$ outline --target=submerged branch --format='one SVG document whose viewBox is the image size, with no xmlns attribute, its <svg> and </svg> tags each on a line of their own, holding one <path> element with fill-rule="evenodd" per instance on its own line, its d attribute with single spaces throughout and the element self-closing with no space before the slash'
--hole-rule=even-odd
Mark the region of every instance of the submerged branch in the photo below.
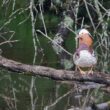
<svg viewBox="0 0 110 110">
<path fill-rule="evenodd" d="M 95 105 L 90 106 L 92 107 L 88 106 L 90 107 L 85 107 L 85 110 L 109 110 L 110 108 L 110 101 L 107 102 Z M 82 110 L 82 108 L 70 108 L 72 109 L 67 109 L 70 110 Z"/>
<path fill-rule="evenodd" d="M 71 81 L 86 82 L 93 82 L 101 84 L 104 84 L 110 86 L 110 74 L 107 74 L 98 72 L 94 72 L 94 75 L 90 76 L 84 76 L 82 77 L 78 72 L 65 70 L 60 70 L 49 67 L 41 66 L 33 65 L 29 65 L 18 62 L 11 60 L 8 59 L 1 56 L 0 57 L 0 66 L 5 68 L 11 71 L 14 71 L 16 74 L 19 73 L 27 75 L 37 76 L 38 75 L 43 77 L 47 77 L 55 80 L 66 81 Z"/>
</svg>

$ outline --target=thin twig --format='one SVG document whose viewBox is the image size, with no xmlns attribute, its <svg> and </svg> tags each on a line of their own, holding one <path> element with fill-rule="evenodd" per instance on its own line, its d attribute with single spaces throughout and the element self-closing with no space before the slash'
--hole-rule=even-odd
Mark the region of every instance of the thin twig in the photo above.
<svg viewBox="0 0 110 110">
<path fill-rule="evenodd" d="M 14 43 L 20 41 L 18 40 L 8 40 L 3 42 L 2 43 L 1 41 L 0 46 L 8 43 Z"/>
<path fill-rule="evenodd" d="M 48 36 L 41 31 L 39 30 L 36 31 L 40 33 L 41 33 L 41 34 L 51 41 L 53 43 L 58 46 L 65 52 L 69 55 L 72 56 L 74 54 L 72 54 L 65 49 L 61 46 L 58 44 Z"/>
</svg>

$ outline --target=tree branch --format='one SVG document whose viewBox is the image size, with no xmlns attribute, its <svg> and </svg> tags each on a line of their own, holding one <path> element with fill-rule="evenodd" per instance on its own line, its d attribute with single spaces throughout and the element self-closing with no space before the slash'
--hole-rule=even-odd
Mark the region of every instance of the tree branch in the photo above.
<svg viewBox="0 0 110 110">
<path fill-rule="evenodd" d="M 43 77 L 47 77 L 55 80 L 66 81 L 71 81 L 86 82 L 93 82 L 101 84 L 104 84 L 110 86 L 110 74 L 107 74 L 98 72 L 94 72 L 94 75 L 90 76 L 81 76 L 78 72 L 72 71 L 63 70 L 59 70 L 49 67 L 41 66 L 33 65 L 29 65 L 18 62 L 11 60 L 8 59 L 1 56 L 0 57 L 0 66 L 12 71 L 16 72 L 14 73 L 19 73 L 29 75 L 36 76 L 38 75 Z"/>
</svg>

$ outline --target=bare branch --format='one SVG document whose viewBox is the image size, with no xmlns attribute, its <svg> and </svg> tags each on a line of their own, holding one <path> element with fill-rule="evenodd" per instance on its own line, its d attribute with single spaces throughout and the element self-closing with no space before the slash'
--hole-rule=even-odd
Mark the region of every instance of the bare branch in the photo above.
<svg viewBox="0 0 110 110">
<path fill-rule="evenodd" d="M 84 76 L 82 77 L 78 72 L 72 71 L 63 70 L 59 70 L 49 67 L 30 65 L 25 64 L 11 60 L 5 58 L 1 56 L 0 57 L 0 66 L 8 69 L 12 71 L 15 71 L 15 75 L 16 73 L 16 72 L 26 75 L 36 76 L 38 75 L 43 77 L 47 77 L 55 80 L 66 81 L 66 80 L 69 81 L 87 82 L 93 82 L 101 84 L 104 84 L 110 86 L 110 74 L 107 74 L 98 72 L 94 72 L 94 75 L 92 76 Z"/>
<path fill-rule="evenodd" d="M 2 43 L 1 41 L 0 46 L 4 44 L 10 43 L 14 43 L 20 41 L 18 40 L 8 40 L 3 42 Z"/>
</svg>

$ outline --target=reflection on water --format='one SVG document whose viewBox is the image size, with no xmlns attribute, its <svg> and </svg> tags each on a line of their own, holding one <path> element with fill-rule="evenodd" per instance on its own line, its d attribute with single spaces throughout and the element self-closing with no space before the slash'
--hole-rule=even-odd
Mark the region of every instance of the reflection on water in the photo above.
<svg viewBox="0 0 110 110">
<path fill-rule="evenodd" d="M 98 103 L 104 102 L 109 100 L 110 98 L 109 94 L 106 94 L 99 89 L 86 91 L 81 92 L 80 90 L 78 93 L 77 88 L 74 88 L 73 84 L 57 82 L 46 78 L 36 77 L 35 82 L 35 84 L 33 90 L 33 95 L 36 100 L 35 106 L 36 110 L 66 110 L 72 107 L 73 106 L 77 107 L 78 106 L 82 106 L 86 100 L 89 105 L 90 102 L 91 97 L 93 100 L 93 97 L 97 104 Z M 22 75 L 18 75 L 14 73 L 12 73 L 6 70 L 1 69 L 0 78 L 0 104 L 1 110 L 8 110 L 6 109 L 15 110 L 30 110 L 31 108 L 30 90 L 30 86 L 31 78 L 30 76 Z"/>
<path fill-rule="evenodd" d="M 15 108 L 19 110 L 26 110 L 30 108 L 31 110 L 30 98 L 29 94 L 30 86 L 31 77 L 29 76 L 20 75 L 12 74 L 9 72 L 5 70 L 2 70 L 1 74 L 0 83 L 0 103 L 1 107 L 3 110 L 9 108 L 9 106 L 11 110 L 15 109 Z M 68 87 L 66 86 L 62 86 L 61 88 L 57 88 L 60 89 L 57 91 L 56 88 L 56 82 L 45 78 L 36 78 L 36 79 L 33 92 L 34 98 L 37 98 L 35 106 L 36 106 L 36 110 L 42 110 L 45 106 L 50 104 L 56 100 L 56 93 L 57 95 L 57 97 L 61 97 L 60 96 L 68 91 Z M 61 102 L 64 106 L 65 104 L 63 103 L 67 102 L 67 96 L 65 100 L 65 97 Z M 60 110 L 60 104 L 59 107 L 58 106 L 57 110 Z M 59 92 L 57 93 L 55 92 Z"/>
</svg>

